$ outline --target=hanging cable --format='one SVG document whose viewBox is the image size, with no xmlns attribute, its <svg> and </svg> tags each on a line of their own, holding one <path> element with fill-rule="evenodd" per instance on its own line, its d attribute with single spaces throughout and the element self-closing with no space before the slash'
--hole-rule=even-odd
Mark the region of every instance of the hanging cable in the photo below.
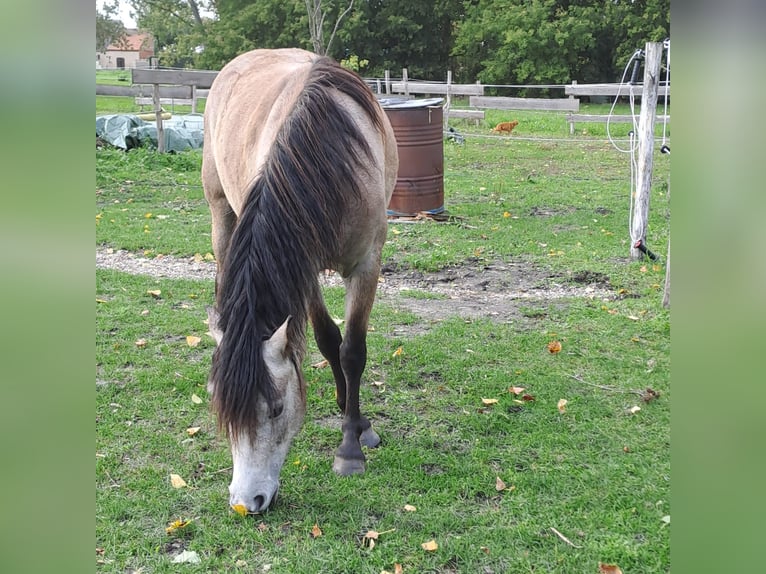
<svg viewBox="0 0 766 574">
<path fill-rule="evenodd" d="M 624 85 L 628 85 L 629 89 L 629 102 L 633 124 L 634 131 L 637 131 L 637 123 L 635 109 L 635 95 L 633 89 L 633 85 L 638 74 L 640 63 L 644 56 L 641 49 L 635 51 L 626 64 L 617 92 L 607 117 L 606 130 L 609 141 L 616 150 L 622 153 L 632 153 L 633 141 L 631 137 L 631 148 L 625 149 L 620 147 L 612 136 L 610 128 L 611 118 L 614 114 L 614 110 L 621 94 L 620 93 Z M 626 78 L 632 65 L 631 81 L 626 84 Z"/>
<path fill-rule="evenodd" d="M 666 51 L 666 69 L 665 84 L 663 128 L 662 143 L 660 150 L 663 153 L 670 154 L 670 148 L 667 144 L 666 134 L 667 130 L 668 116 L 669 84 L 670 72 L 670 38 L 666 38 L 663 43 L 663 45 Z"/>
</svg>

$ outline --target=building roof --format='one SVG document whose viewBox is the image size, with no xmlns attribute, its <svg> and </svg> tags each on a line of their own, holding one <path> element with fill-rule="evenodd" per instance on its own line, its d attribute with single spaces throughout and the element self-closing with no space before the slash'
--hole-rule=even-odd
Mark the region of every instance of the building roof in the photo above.
<svg viewBox="0 0 766 574">
<path fill-rule="evenodd" d="M 140 33 L 130 30 L 126 30 L 126 35 L 115 42 L 110 44 L 106 49 L 108 51 L 153 51 L 153 40 L 150 34 L 146 33 Z"/>
</svg>

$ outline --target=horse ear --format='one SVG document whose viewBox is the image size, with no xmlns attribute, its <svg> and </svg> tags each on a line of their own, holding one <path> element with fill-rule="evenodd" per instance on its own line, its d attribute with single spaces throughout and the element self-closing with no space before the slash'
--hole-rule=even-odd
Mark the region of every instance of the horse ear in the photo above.
<svg viewBox="0 0 766 574">
<path fill-rule="evenodd" d="M 263 344 L 265 356 L 275 361 L 283 361 L 287 355 L 288 344 L 287 331 L 289 322 L 292 316 L 288 316 L 282 324 L 272 335 L 269 339 L 265 340 Z"/>
<path fill-rule="evenodd" d="M 223 334 L 219 327 L 219 313 L 215 307 L 207 307 L 208 323 L 209 330 L 216 343 L 216 344 L 220 344 Z"/>
</svg>

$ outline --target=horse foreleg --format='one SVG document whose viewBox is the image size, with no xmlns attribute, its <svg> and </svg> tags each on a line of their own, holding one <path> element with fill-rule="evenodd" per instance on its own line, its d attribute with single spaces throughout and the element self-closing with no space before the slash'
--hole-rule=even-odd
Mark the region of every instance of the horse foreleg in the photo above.
<svg viewBox="0 0 766 574">
<path fill-rule="evenodd" d="M 369 317 L 377 286 L 377 273 L 363 273 L 346 280 L 346 333 L 340 348 L 340 362 L 346 382 L 346 398 L 344 418 L 342 426 L 343 438 L 335 456 L 333 468 L 337 474 L 344 475 L 362 473 L 365 469 L 365 459 L 361 446 L 375 447 L 380 443 L 380 439 L 373 429 L 368 419 L 361 414 L 359 396 L 361 377 L 365 367 L 367 355 L 366 340 Z"/>
<path fill-rule="evenodd" d="M 316 285 L 309 304 L 309 315 L 318 349 L 328 362 L 332 370 L 336 387 L 336 401 L 340 409 L 341 413 L 345 413 L 347 396 L 345 376 L 342 369 L 340 359 L 340 349 L 342 338 L 340 330 L 327 311 L 319 286 Z"/>
</svg>

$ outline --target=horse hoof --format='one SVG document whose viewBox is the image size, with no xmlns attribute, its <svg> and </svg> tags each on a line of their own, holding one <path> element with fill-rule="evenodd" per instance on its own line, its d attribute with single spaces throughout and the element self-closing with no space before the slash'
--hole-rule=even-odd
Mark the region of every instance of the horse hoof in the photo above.
<svg viewBox="0 0 766 574">
<path fill-rule="evenodd" d="M 341 476 L 350 476 L 356 474 L 361 474 L 365 472 L 365 462 L 361 459 L 347 459 L 336 456 L 333 463 L 333 469 L 335 473 Z"/>
<path fill-rule="evenodd" d="M 370 427 L 362 432 L 360 436 L 360 444 L 369 448 L 375 448 L 380 444 L 381 440 L 378 434 Z"/>
</svg>

